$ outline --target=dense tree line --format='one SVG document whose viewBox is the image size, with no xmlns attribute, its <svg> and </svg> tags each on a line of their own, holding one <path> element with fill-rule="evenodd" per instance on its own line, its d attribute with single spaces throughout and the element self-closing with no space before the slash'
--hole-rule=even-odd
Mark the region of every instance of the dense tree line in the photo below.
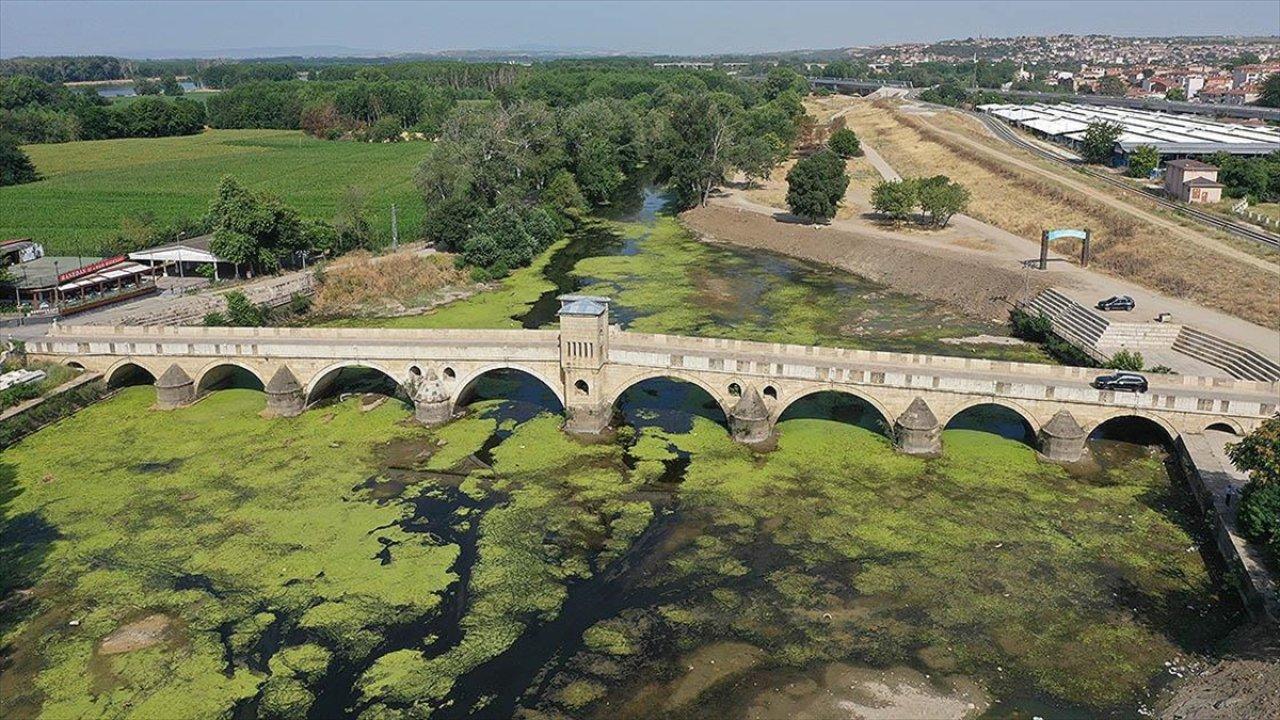
<svg viewBox="0 0 1280 720">
<path fill-rule="evenodd" d="M 49 83 L 114 80 L 128 78 L 125 61 L 115 57 L 99 56 L 77 56 L 71 57 L 57 56 L 55 57 L 19 57 L 0 60 L 0 77 L 27 76 Z"/>
<path fill-rule="evenodd" d="M 1273 568 L 1280 569 L 1280 414 L 1266 420 L 1255 430 L 1247 435 L 1239 442 L 1228 445 L 1227 453 L 1235 466 L 1247 472 L 1250 479 L 1239 499 L 1239 524 L 1244 534 L 1262 548 Z"/>
<path fill-rule="evenodd" d="M 156 137 L 199 133 L 205 124 L 205 110 L 202 104 L 180 98 L 169 101 L 159 98 L 141 98 L 127 105 L 114 106 L 92 90 L 74 91 L 59 84 L 50 84 L 26 75 L 0 79 L 0 133 L 9 134 L 22 143 L 44 143 L 131 137 Z"/>
<path fill-rule="evenodd" d="M 1276 151 L 1264 156 L 1250 157 L 1218 153 L 1207 158 L 1207 162 L 1220 168 L 1218 180 L 1225 185 L 1224 195 L 1236 198 L 1249 198 L 1251 202 L 1280 202 L 1280 151 Z"/>
<path fill-rule="evenodd" d="M 459 102 L 444 119 L 438 141 L 431 145 L 415 176 L 427 207 L 423 234 L 443 248 L 458 252 L 479 278 L 498 276 L 529 262 L 574 223 L 586 206 L 607 204 L 627 179 L 643 171 L 668 185 L 677 204 L 688 207 L 706 201 L 711 191 L 737 169 L 759 177 L 788 154 L 804 109 L 789 83 L 758 88 L 723 77 L 710 86 L 695 74 L 636 71 L 625 67 L 592 75 L 570 65 L 533 75 L 492 100 Z"/>
<path fill-rule="evenodd" d="M 279 81 L 295 79 L 298 71 L 293 65 L 284 63 L 228 63 L 211 65 L 200 71 L 199 78 L 203 86 L 219 89 L 229 88 L 245 83 L 261 81 Z"/>
</svg>

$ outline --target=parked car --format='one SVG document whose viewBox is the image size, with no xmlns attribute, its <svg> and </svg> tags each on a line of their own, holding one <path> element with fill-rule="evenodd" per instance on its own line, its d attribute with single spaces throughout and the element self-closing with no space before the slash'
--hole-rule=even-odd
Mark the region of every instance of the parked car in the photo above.
<svg viewBox="0 0 1280 720">
<path fill-rule="evenodd" d="M 1100 376 L 1093 381 L 1093 385 L 1096 389 L 1135 392 L 1146 392 L 1148 388 L 1148 380 L 1140 374 L 1129 372 L 1118 372 L 1113 374 Z"/>
<path fill-rule="evenodd" d="M 1098 310 L 1109 311 L 1117 310 L 1120 311 L 1130 311 L 1134 309 L 1136 304 L 1132 297 L 1125 295 L 1120 296 L 1113 296 L 1104 300 L 1099 301 L 1096 306 Z"/>
</svg>

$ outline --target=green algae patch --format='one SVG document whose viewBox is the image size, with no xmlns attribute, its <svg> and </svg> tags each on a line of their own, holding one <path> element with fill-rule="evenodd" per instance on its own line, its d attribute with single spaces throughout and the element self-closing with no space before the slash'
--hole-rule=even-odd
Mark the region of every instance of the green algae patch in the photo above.
<svg viewBox="0 0 1280 720">
<path fill-rule="evenodd" d="M 419 430 L 401 424 L 405 411 L 390 404 L 362 413 L 354 401 L 288 420 L 258 418 L 262 394 L 245 390 L 218 391 L 190 407 L 166 413 L 151 411 L 152 388 L 130 388 L 6 450 L 0 461 L 14 474 L 14 494 L 5 516 L 45 524 L 50 530 L 36 585 L 44 599 L 34 614 L 5 633 L 5 644 L 39 642 L 44 661 L 34 679 L 48 716 L 204 717 L 221 714 L 258 693 L 266 676 L 245 667 L 269 628 L 281 624 L 313 637 L 312 662 L 324 651 L 358 656 L 371 650 L 388 624 L 431 613 L 455 576 L 449 571 L 458 548 L 395 527 L 408 513 L 403 505 L 368 502 L 356 488 L 376 470 L 375 445 Z M 95 645 L 141 609 L 173 616 L 185 627 L 186 642 L 108 656 L 94 654 Z M 24 631 L 39 627 L 39 613 L 57 611 L 80 621 L 66 632 L 31 638 Z M 294 712 L 304 705 L 296 684 L 275 684 L 271 697 Z M 170 472 L 140 474 L 131 470 L 138 459 L 167 462 Z M 314 679 L 316 670 L 296 669 L 290 675 Z"/>
<path fill-rule="evenodd" d="M 520 702 L 536 715 L 624 707 L 631 687 L 682 688 L 681 697 L 722 716 L 742 716 L 753 698 L 727 687 L 767 687 L 841 662 L 878 670 L 906 665 L 973 678 L 999 699 L 1026 697 L 1104 712 L 1131 711 L 1170 659 L 1204 645 L 1234 622 L 1198 552 L 1194 504 L 1176 490 L 1158 454 L 1139 451 L 1096 472 L 1072 474 L 1042 461 L 1024 444 L 969 430 L 944 431 L 942 457 L 924 460 L 897 453 L 883 435 L 839 421 L 799 418 L 779 423 L 777 449 L 761 454 L 734 442 L 721 424 L 687 412 L 677 430 L 653 424 L 673 411 L 636 409 L 636 427 L 619 431 L 613 442 L 582 443 L 561 431 L 562 417 L 486 400 L 439 429 L 417 429 L 393 403 L 362 414 L 354 401 L 289 420 L 261 420 L 261 394 L 226 390 L 173 414 L 152 413 L 150 389 L 133 389 L 30 437 L 2 455 L 16 485 L 4 517 L 47 523 L 46 554 L 36 566 L 41 606 L 2 638 L 41 656 L 32 678 L 47 716 L 213 716 L 256 702 L 262 716 L 295 717 L 321 712 L 335 677 L 354 678 L 345 711 L 366 718 L 421 717 L 440 707 L 477 714 L 504 691 L 493 669 L 535 664 L 543 693 Z M 97 652 L 101 639 L 133 621 L 160 613 L 175 620 L 163 643 L 110 656 Z M 381 452 L 415 458 L 412 468 L 382 469 Z M 136 473 L 138 461 L 165 463 L 166 472 Z M 564 631 L 554 647 L 544 645 L 547 625 Z M 610 585 L 637 566 L 627 585 Z"/>
<path fill-rule="evenodd" d="M 586 284 L 582 291 L 611 296 L 630 330 L 647 332 L 911 352 L 923 352 L 1047 363 L 1048 357 L 1036 346 L 957 345 L 940 342 L 945 338 L 1002 333 L 1003 329 L 993 324 L 970 320 L 935 303 L 898 293 L 857 276 L 767 253 L 722 247 L 701 242 L 672 215 L 659 215 L 650 223 L 612 223 L 615 232 L 633 242 L 638 251 L 589 257 L 576 262 L 572 273 Z"/>
<path fill-rule="evenodd" d="M 1185 550 L 1197 542 L 1171 494 L 1169 479 L 1158 459 L 1136 459 L 1098 483 L 1072 478 L 1059 467 L 1039 462 L 1030 447 L 991 434 L 962 430 L 945 431 L 943 457 L 927 461 L 898 455 L 879 434 L 833 421 L 804 419 L 782 422 L 778 449 L 748 471 L 726 445 L 715 462 L 704 462 L 708 448 L 695 452 L 681 489 L 687 511 L 701 510 L 714 525 L 673 558 L 670 566 L 679 576 L 719 584 L 765 561 L 772 568 L 761 587 L 745 594 L 713 591 L 709 611 L 686 605 L 684 623 L 706 614 L 731 613 L 732 638 L 770 648 L 773 660 L 801 667 L 816 661 L 847 658 L 876 663 L 910 661 L 914 649 L 942 645 L 963 666 L 1005 686 L 1031 686 L 1048 695 L 1092 707 L 1114 707 L 1140 695 L 1168 660 L 1208 632 L 1191 628 L 1200 612 L 1186 606 L 1213 604 L 1216 588 L 1199 555 Z M 1147 613 L 1182 618 L 1159 631 L 1146 618 Z"/>
</svg>

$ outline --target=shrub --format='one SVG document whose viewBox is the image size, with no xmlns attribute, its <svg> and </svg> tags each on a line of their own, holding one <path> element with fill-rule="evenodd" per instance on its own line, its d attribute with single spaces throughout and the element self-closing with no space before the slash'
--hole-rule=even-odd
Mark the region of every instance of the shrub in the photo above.
<svg viewBox="0 0 1280 720">
<path fill-rule="evenodd" d="M 813 220 L 829 220 L 835 213 L 849 183 L 849 177 L 845 171 L 844 162 L 833 152 L 824 150 L 802 159 L 796 163 L 787 175 L 788 189 L 786 200 L 793 214 Z"/>
<path fill-rule="evenodd" d="M 843 158 L 848 158 L 862 155 L 860 141 L 852 130 L 845 128 L 840 128 L 834 132 L 828 141 L 828 148 Z"/>
<path fill-rule="evenodd" d="M 1144 359 L 1141 353 L 1139 352 L 1122 349 L 1113 355 L 1107 363 L 1106 368 L 1125 371 L 1141 371 L 1144 366 Z"/>
<path fill-rule="evenodd" d="M 1263 547 L 1265 553 L 1273 565 L 1280 567 L 1280 484 L 1250 482 L 1243 491 L 1240 498 L 1239 519 L 1241 529 L 1247 538 Z"/>
<path fill-rule="evenodd" d="M 882 181 L 875 186 L 872 193 L 872 206 L 879 213 L 895 220 L 901 220 L 907 218 L 914 210 L 917 204 L 916 183 L 905 181 Z"/>
</svg>

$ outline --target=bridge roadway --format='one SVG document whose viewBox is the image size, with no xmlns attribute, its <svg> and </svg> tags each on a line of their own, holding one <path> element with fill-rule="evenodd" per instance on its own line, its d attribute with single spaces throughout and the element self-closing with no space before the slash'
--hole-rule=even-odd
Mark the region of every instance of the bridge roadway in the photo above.
<svg viewBox="0 0 1280 720">
<path fill-rule="evenodd" d="M 940 452 L 939 431 L 958 415 L 978 405 L 999 405 L 1020 415 L 1037 438 L 1041 454 L 1058 461 L 1078 460 L 1088 435 L 1104 423 L 1120 417 L 1140 417 L 1160 427 L 1173 439 L 1212 427 L 1242 434 L 1278 411 L 1280 384 L 1181 376 L 1152 376 L 1150 391 L 1139 395 L 1098 390 L 1090 384 L 1097 370 L 977 359 L 632 333 L 608 325 L 608 298 L 564 296 L 558 330 L 397 330 L 383 329 L 55 326 L 48 335 L 26 343 L 29 356 L 64 362 L 102 373 L 109 384 L 121 384 L 131 372 L 143 371 L 155 379 L 158 409 L 188 404 L 226 381 L 236 367 L 252 373 L 264 385 L 269 413 L 294 416 L 330 390 L 343 367 L 367 367 L 389 376 L 415 404 L 415 416 L 427 425 L 446 421 L 465 404 L 475 380 L 500 368 L 524 372 L 546 385 L 565 407 L 565 430 L 582 435 L 604 432 L 613 419 L 616 401 L 628 388 L 651 378 L 670 378 L 699 385 L 720 405 L 735 439 L 752 444 L 767 444 L 780 417 L 797 400 L 827 390 L 855 396 L 874 408 L 902 451 L 920 454 Z"/>
</svg>

